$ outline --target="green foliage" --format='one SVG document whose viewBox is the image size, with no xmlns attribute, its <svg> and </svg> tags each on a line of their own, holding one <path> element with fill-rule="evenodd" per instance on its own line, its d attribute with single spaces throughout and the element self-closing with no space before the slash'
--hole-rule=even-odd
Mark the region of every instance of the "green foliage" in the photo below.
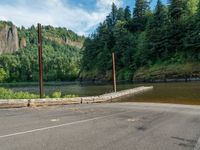
<svg viewBox="0 0 200 150">
<path fill-rule="evenodd" d="M 133 80 L 138 80 L 147 81 L 158 80 L 162 79 L 163 81 L 167 78 L 175 78 L 173 79 L 180 78 L 184 78 L 186 79 L 190 77 L 198 77 L 200 74 L 200 64 L 198 63 L 193 63 L 189 62 L 185 63 L 175 63 L 163 62 L 161 63 L 157 63 L 150 67 L 142 67 L 136 71 L 133 77 Z"/>
<path fill-rule="evenodd" d="M 78 97 L 78 95 L 72 94 L 62 96 L 62 93 L 59 91 L 55 91 L 51 96 L 51 98 L 73 98 Z"/>
<path fill-rule="evenodd" d="M 84 37 L 79 36 L 73 32 L 64 28 L 56 28 L 49 26 L 45 26 L 42 28 L 43 36 L 43 50 L 44 72 L 44 81 L 69 81 L 77 79 L 80 71 L 81 49 L 77 47 L 68 45 L 66 44 L 67 40 L 71 42 L 77 43 L 81 43 L 84 41 Z M 24 38 L 26 39 L 26 47 L 18 50 L 18 51 L 12 54 L 4 54 L 0 55 L 0 68 L 3 68 L 6 73 L 6 78 L 5 78 L 7 82 L 33 82 L 38 81 L 38 77 L 39 73 L 38 64 L 37 29 L 33 26 L 27 29 L 23 27 L 20 29 L 18 29 L 19 39 Z"/>
<path fill-rule="evenodd" d="M 4 69 L 2 68 L 0 68 L 0 83 L 5 81 L 8 76 Z"/>
<path fill-rule="evenodd" d="M 77 95 L 72 94 L 70 95 L 66 95 L 62 98 L 75 98 L 79 96 Z"/>
<path fill-rule="evenodd" d="M 196 13 L 198 6 L 198 4 L 199 0 L 188 0 L 187 3 L 187 7 L 188 15 L 194 15 Z"/>
<path fill-rule="evenodd" d="M 146 0 L 136 0 L 135 5 L 135 7 L 133 13 L 134 18 L 140 18 L 144 17 L 144 16 L 146 13 L 149 7 L 149 2 Z"/>
<path fill-rule="evenodd" d="M 13 91 L 8 89 L 0 88 L 0 99 L 35 99 L 39 98 L 39 95 L 31 94 L 27 92 L 13 92 Z"/>
<path fill-rule="evenodd" d="M 61 98 L 62 94 L 60 91 L 57 91 L 51 94 L 53 95 L 50 97 L 55 98 Z"/>
<path fill-rule="evenodd" d="M 129 6 L 127 6 L 124 11 L 124 18 L 126 21 L 130 21 L 131 19 L 131 12 Z"/>
<path fill-rule="evenodd" d="M 180 74 L 184 74 L 189 71 L 193 71 L 190 66 L 196 66 L 194 65 L 188 65 L 188 61 L 192 64 L 200 63 L 200 35 L 199 37 L 200 29 L 200 2 L 197 6 L 198 0 L 170 0 L 168 5 L 163 5 L 160 0 L 157 1 L 157 5 L 153 11 L 149 9 L 149 1 L 145 0 L 136 0 L 135 7 L 134 6 L 133 16 L 131 16 L 129 7 L 124 8 L 117 8 L 113 3 L 111 12 L 106 19 L 103 23 L 102 22 L 95 33 L 85 41 L 84 46 L 83 56 L 81 70 L 81 77 L 88 79 L 112 79 L 108 78 L 108 74 L 112 72 L 111 52 L 115 52 L 116 61 L 117 79 L 120 80 L 132 80 L 132 76 L 140 76 L 140 72 L 145 72 L 147 74 L 152 74 L 149 72 L 159 73 L 161 78 L 163 74 L 169 74 L 162 71 L 162 66 L 167 62 L 166 72 L 171 72 L 170 67 L 173 73 L 176 69 Z M 154 71 L 156 68 L 161 69 L 160 71 Z"/>
<path fill-rule="evenodd" d="M 39 95 L 28 93 L 30 92 L 14 92 L 13 90 L 2 88 L 0 88 L 0 99 L 39 99 Z M 62 93 L 59 91 L 57 91 L 51 94 L 53 95 L 50 96 L 45 96 L 45 98 L 73 98 L 78 97 L 78 95 L 72 94 L 66 95 L 62 97 Z"/>
</svg>

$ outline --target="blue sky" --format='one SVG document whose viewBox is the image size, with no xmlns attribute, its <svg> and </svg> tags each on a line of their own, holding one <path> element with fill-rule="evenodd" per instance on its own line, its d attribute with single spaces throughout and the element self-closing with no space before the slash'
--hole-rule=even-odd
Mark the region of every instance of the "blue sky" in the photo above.
<svg viewBox="0 0 200 150">
<path fill-rule="evenodd" d="M 21 26 L 30 27 L 31 25 L 35 25 L 39 22 L 45 25 L 50 25 L 58 27 L 65 27 L 74 31 L 81 35 L 86 35 L 91 34 L 98 25 L 98 24 L 104 20 L 110 11 L 111 5 L 114 1 L 118 7 L 124 7 L 129 5 L 132 10 L 134 5 L 135 0 L 0 0 L 0 20 L 11 21 L 16 25 L 20 27 Z M 151 7 L 155 6 L 157 0 L 153 0 Z M 163 0 L 164 4 L 168 0 Z"/>
</svg>

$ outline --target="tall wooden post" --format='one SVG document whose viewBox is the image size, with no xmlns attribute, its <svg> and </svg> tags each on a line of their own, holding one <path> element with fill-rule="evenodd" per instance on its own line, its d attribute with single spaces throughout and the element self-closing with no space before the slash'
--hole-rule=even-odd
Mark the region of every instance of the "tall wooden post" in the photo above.
<svg viewBox="0 0 200 150">
<path fill-rule="evenodd" d="M 112 54 L 112 63 L 113 69 L 112 73 L 113 77 L 113 91 L 116 92 L 117 91 L 116 86 L 116 75 L 115 62 L 115 55 L 113 51 Z"/>
<path fill-rule="evenodd" d="M 41 24 L 38 23 L 38 56 L 39 60 L 38 58 L 39 66 L 39 84 L 40 94 L 40 98 L 43 98 L 44 96 L 43 80 L 43 65 L 42 50 L 42 29 Z"/>
</svg>

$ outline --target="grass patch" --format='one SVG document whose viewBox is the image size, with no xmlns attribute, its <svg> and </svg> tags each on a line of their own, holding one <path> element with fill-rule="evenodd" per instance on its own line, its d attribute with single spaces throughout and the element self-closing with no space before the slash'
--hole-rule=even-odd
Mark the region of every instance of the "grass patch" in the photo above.
<svg viewBox="0 0 200 150">
<path fill-rule="evenodd" d="M 53 93 L 51 97 L 52 98 L 61 98 L 62 94 L 60 91 L 57 91 Z"/>
<path fill-rule="evenodd" d="M 40 97 L 39 95 L 30 93 L 28 92 L 14 92 L 13 90 L 2 88 L 0 88 L 0 99 L 39 99 Z M 72 94 L 62 96 L 62 93 L 59 91 L 55 91 L 55 92 L 51 94 L 53 95 L 48 96 L 48 95 L 44 97 L 47 98 L 72 98 L 79 97 L 78 95 Z"/>
<path fill-rule="evenodd" d="M 66 95 L 62 98 L 75 98 L 80 96 L 73 94 L 69 94 L 71 95 Z"/>
<path fill-rule="evenodd" d="M 39 95 L 33 94 L 26 92 L 15 92 L 9 89 L 1 88 L 0 89 L 0 99 L 35 99 L 39 98 Z"/>
</svg>

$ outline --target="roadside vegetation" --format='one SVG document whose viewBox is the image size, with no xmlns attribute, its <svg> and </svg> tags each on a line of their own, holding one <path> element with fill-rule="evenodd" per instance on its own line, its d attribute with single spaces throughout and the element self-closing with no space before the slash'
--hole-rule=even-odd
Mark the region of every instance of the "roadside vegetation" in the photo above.
<svg viewBox="0 0 200 150">
<path fill-rule="evenodd" d="M 0 88 L 0 99 L 39 99 L 39 95 L 30 93 L 28 92 L 14 92 L 13 90 L 2 88 Z M 71 94 L 67 95 L 63 95 L 60 91 L 57 91 L 53 93 L 53 94 L 49 96 L 45 96 L 45 98 L 74 98 L 79 96 L 77 95 Z"/>
<path fill-rule="evenodd" d="M 73 98 L 78 97 L 78 95 L 72 94 L 67 95 L 63 95 L 61 91 L 55 91 L 57 92 L 53 92 L 51 96 L 51 98 Z"/>
<path fill-rule="evenodd" d="M 0 88 L 0 99 L 35 99 L 39 98 L 39 95 L 33 94 L 26 92 L 15 92 L 11 90 L 3 88 Z"/>
</svg>

